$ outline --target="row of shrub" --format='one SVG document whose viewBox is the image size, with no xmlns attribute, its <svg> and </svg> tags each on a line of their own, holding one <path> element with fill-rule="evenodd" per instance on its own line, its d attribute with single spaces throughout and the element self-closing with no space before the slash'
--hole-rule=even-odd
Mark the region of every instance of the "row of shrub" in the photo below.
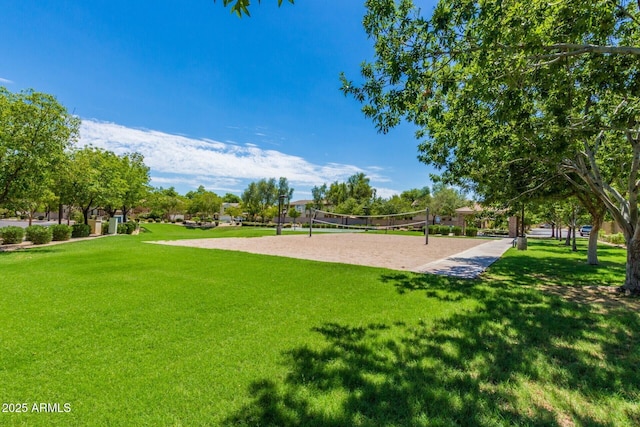
<svg viewBox="0 0 640 427">
<path fill-rule="evenodd" d="M 4 244 L 16 244 L 21 243 L 24 239 L 35 244 L 45 244 L 54 241 L 62 241 L 69 240 L 72 236 L 74 227 L 63 224 L 58 224 L 47 227 L 40 225 L 33 225 L 26 228 L 22 228 L 17 226 L 9 226 L 0 228 L 0 237 Z"/>
<path fill-rule="evenodd" d="M 429 234 L 435 235 L 439 234 L 442 235 L 447 236 L 452 233 L 454 236 L 461 236 L 463 231 L 462 227 L 456 226 L 432 225 L 427 226 L 429 230 Z"/>
<path fill-rule="evenodd" d="M 132 234 L 138 228 L 138 223 L 133 221 L 128 221 L 125 223 L 119 223 L 116 230 L 117 234 Z M 108 234 L 109 228 L 109 222 L 102 222 L 102 234 L 104 235 Z M 86 232 L 88 237 L 90 230 L 87 225 L 87 229 L 82 231 L 84 233 Z M 86 236 L 81 236 L 84 237 Z"/>
<path fill-rule="evenodd" d="M 483 235 L 488 236 L 508 236 L 509 234 L 508 230 L 496 229 L 483 229 L 480 231 Z"/>
<path fill-rule="evenodd" d="M 90 237 L 91 228 L 88 224 L 77 223 L 71 226 L 63 224 L 58 224 L 50 226 L 34 225 L 24 228 L 16 226 L 9 226 L 0 228 L 0 238 L 3 244 L 16 244 L 20 243 L 24 240 L 30 241 L 36 244 L 45 244 L 54 241 L 65 241 L 71 238 L 75 238 Z M 117 234 L 131 234 L 137 229 L 137 222 L 129 221 L 118 225 Z M 108 230 L 108 223 L 103 223 L 102 234 L 107 234 Z"/>
</svg>

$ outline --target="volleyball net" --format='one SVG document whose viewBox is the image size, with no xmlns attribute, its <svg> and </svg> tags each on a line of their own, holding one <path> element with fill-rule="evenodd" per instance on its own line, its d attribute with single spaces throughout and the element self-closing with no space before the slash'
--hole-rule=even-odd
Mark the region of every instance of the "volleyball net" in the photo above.
<svg viewBox="0 0 640 427">
<path fill-rule="evenodd" d="M 317 228 L 333 229 L 343 231 L 366 231 L 371 230 L 378 231 L 403 230 L 410 229 L 426 230 L 428 227 L 428 210 L 423 210 L 393 214 L 379 215 L 357 215 L 343 214 L 316 209 L 313 209 L 309 225 L 309 235 L 311 238 L 314 225 Z"/>
</svg>

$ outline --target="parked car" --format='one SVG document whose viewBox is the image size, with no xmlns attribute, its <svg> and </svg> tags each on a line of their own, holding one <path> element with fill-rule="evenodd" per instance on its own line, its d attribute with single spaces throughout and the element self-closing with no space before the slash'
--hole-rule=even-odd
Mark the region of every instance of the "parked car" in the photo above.
<svg viewBox="0 0 640 427">
<path fill-rule="evenodd" d="M 592 226 L 590 225 L 583 225 L 579 230 L 580 236 L 589 236 L 591 232 L 592 228 Z"/>
</svg>

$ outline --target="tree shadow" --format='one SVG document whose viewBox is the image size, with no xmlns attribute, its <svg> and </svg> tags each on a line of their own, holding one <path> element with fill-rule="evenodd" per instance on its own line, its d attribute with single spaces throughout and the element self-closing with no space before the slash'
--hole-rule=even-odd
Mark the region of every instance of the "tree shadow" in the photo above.
<svg viewBox="0 0 640 427">
<path fill-rule="evenodd" d="M 225 421 L 225 425 L 261 425 L 284 426 L 473 425 L 615 425 L 614 418 L 589 413 L 592 408 L 607 409 L 608 402 L 618 401 L 623 413 L 615 420 L 625 420 L 630 424 L 640 422 L 640 409 L 633 409 L 640 392 L 640 319 L 634 312 L 612 309 L 605 318 L 598 310 L 531 289 L 497 283 L 398 273 L 383 275 L 381 280 L 396 287 L 400 293 L 420 291 L 439 299 L 472 298 L 480 302 L 477 309 L 460 311 L 441 319 L 358 326 L 327 322 L 312 329 L 323 338 L 320 347 L 301 346 L 284 353 L 283 358 L 288 374 L 284 380 L 262 379 L 254 382 L 249 391 L 252 400 Z"/>
<path fill-rule="evenodd" d="M 45 246 L 46 247 L 31 246 L 26 247 L 14 248 L 4 250 L 0 246 L 0 256 L 15 256 L 19 254 L 40 254 L 58 252 L 59 250 L 58 248 Z"/>
<path fill-rule="evenodd" d="M 569 286 L 591 286 L 596 285 L 605 286 L 620 285 L 624 282 L 625 270 L 624 260 L 616 263 L 616 258 L 626 257 L 624 249 L 605 246 L 598 246 L 599 265 L 587 265 L 586 260 L 586 245 L 583 241 L 579 251 L 575 252 L 560 242 L 552 241 L 533 241 L 529 251 L 518 252 L 518 256 L 507 256 L 502 258 L 491 267 L 490 271 L 492 275 L 499 276 L 513 284 L 526 285 L 536 285 L 542 283 Z"/>
</svg>

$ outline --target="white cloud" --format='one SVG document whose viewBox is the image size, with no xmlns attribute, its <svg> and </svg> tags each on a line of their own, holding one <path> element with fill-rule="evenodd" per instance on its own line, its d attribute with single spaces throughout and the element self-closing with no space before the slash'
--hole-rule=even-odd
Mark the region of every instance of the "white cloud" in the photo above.
<svg viewBox="0 0 640 427">
<path fill-rule="evenodd" d="M 366 174 L 372 182 L 389 182 L 387 178 L 381 175 L 379 168 L 368 168 L 364 169 L 354 165 L 331 163 L 320 165 L 311 163 L 301 157 L 286 154 L 279 151 L 263 149 L 254 144 L 241 145 L 221 142 L 210 139 L 196 139 L 181 135 L 169 134 L 153 130 L 128 128 L 117 124 L 101 122 L 94 120 L 83 120 L 80 131 L 80 145 L 91 145 L 110 150 L 118 154 L 129 152 L 138 152 L 144 155 L 146 164 L 150 167 L 153 185 L 196 187 L 201 184 L 212 190 L 238 192 L 245 188 L 247 182 L 264 178 L 286 177 L 293 186 L 301 190 L 325 183 L 345 180 L 351 175 L 362 172 Z M 395 190 L 378 190 L 378 195 L 382 195 Z"/>
<path fill-rule="evenodd" d="M 377 187 L 376 188 L 376 195 L 377 197 L 381 197 L 387 199 L 393 196 L 394 195 L 398 195 L 402 192 L 392 189 Z"/>
<path fill-rule="evenodd" d="M 0 77 L 0 83 L 11 84 L 15 83 L 14 82 L 8 79 L 7 79 Z"/>
</svg>

